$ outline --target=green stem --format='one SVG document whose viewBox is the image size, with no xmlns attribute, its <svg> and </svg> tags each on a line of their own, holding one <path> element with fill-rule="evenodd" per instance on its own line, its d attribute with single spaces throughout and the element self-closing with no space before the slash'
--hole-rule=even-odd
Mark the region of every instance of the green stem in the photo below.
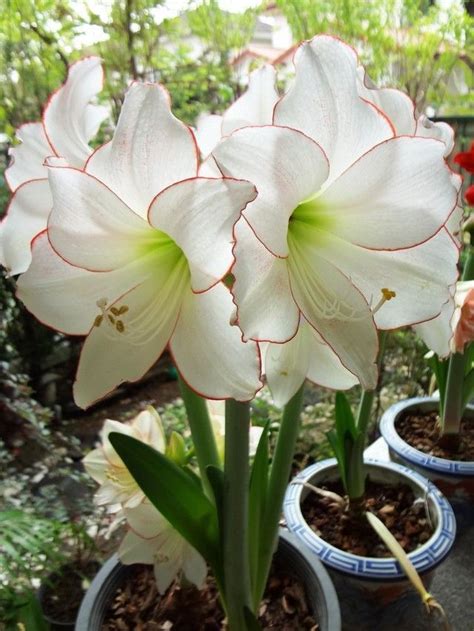
<svg viewBox="0 0 474 631">
<path fill-rule="evenodd" d="M 186 410 L 196 456 L 204 488 L 209 497 L 213 498 L 213 492 L 207 476 L 206 467 L 211 465 L 222 468 L 209 415 L 207 405 L 205 399 L 196 394 L 179 375 L 179 384 L 184 403 Z"/>
<path fill-rule="evenodd" d="M 458 434 L 463 410 L 464 376 L 467 353 L 453 353 L 449 360 L 444 407 L 441 422 L 441 436 L 454 435 Z M 445 439 L 445 443 L 450 439 Z"/>
<path fill-rule="evenodd" d="M 354 444 L 351 457 L 349 462 L 347 475 L 348 485 L 347 491 L 351 505 L 358 509 L 365 492 L 365 485 L 364 462 L 363 454 L 366 443 L 366 438 L 368 427 L 371 417 L 376 390 L 364 390 L 361 397 L 357 414 L 356 425 L 358 431 L 359 437 Z M 379 331 L 379 350 L 377 358 L 377 367 L 380 370 L 385 349 L 386 338 L 387 334 L 386 331 Z"/>
<path fill-rule="evenodd" d="M 474 280 L 474 246 L 469 245 L 468 255 L 465 263 L 462 275 L 462 281 Z M 471 234 L 471 240 L 473 237 L 472 232 Z"/>
<path fill-rule="evenodd" d="M 273 554 L 277 544 L 279 524 L 284 496 L 289 481 L 294 454 L 294 450 L 299 430 L 299 423 L 304 391 L 304 382 L 297 392 L 284 407 L 281 423 L 275 448 L 270 472 L 267 496 L 267 504 L 261 532 L 261 543 L 258 576 L 253 592 L 253 598 L 254 608 L 258 607 L 264 592 L 270 570 Z"/>
<path fill-rule="evenodd" d="M 246 627 L 244 612 L 245 607 L 251 609 L 248 534 L 249 451 L 250 404 L 227 400 L 226 405 L 225 434 L 224 492 L 223 511 L 223 550 L 226 606 L 230 631 L 245 631 Z"/>
<path fill-rule="evenodd" d="M 466 363 L 469 354 L 466 348 L 464 353 L 453 353 L 449 359 L 445 393 L 441 417 L 441 442 L 446 447 L 456 447 L 457 438 L 459 434 L 459 429 L 464 407 L 463 405 L 464 397 L 464 382 Z M 462 276 L 462 281 L 472 280 L 474 277 L 474 249 L 470 244 Z"/>
</svg>

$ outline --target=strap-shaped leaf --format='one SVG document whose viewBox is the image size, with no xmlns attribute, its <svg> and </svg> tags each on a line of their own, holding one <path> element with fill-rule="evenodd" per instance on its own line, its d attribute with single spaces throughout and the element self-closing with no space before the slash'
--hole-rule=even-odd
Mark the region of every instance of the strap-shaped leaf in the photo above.
<svg viewBox="0 0 474 631">
<path fill-rule="evenodd" d="M 434 353 L 428 353 L 425 357 L 428 364 L 433 371 L 438 387 L 440 398 L 440 414 L 442 417 L 444 406 L 448 371 L 449 365 L 449 361 L 445 360 L 440 360 L 438 356 Z"/>
<path fill-rule="evenodd" d="M 143 442 L 126 435 L 112 432 L 109 437 L 111 443 L 146 496 L 183 537 L 201 554 L 214 569 L 219 557 L 218 527 L 216 509 L 195 481 L 180 468 L 162 454 Z"/>
<path fill-rule="evenodd" d="M 474 369 L 471 369 L 466 375 L 464 379 L 463 392 L 463 400 L 462 404 L 463 406 L 463 411 L 471 401 L 474 395 Z"/>
<path fill-rule="evenodd" d="M 248 607 L 244 607 L 245 631 L 261 631 L 262 629 L 256 617 L 252 611 Z"/>
<path fill-rule="evenodd" d="M 261 547 L 263 533 L 262 528 L 266 507 L 268 486 L 269 466 L 269 448 L 268 439 L 269 423 L 267 422 L 260 437 L 251 472 L 249 494 L 249 546 L 250 560 L 251 588 L 253 592 L 256 586 L 258 574 L 259 551 Z"/>
<path fill-rule="evenodd" d="M 346 433 L 349 433 L 355 440 L 356 428 L 356 423 L 349 403 L 346 396 L 341 392 L 336 392 L 335 407 L 336 430 L 340 441 L 345 437 Z"/>
<path fill-rule="evenodd" d="M 338 465 L 339 471 L 344 488 L 347 486 L 346 481 L 347 477 L 346 472 L 346 460 L 345 456 L 344 445 L 339 442 L 339 438 L 337 432 L 333 429 L 326 433 L 327 438 L 336 458 Z"/>
</svg>

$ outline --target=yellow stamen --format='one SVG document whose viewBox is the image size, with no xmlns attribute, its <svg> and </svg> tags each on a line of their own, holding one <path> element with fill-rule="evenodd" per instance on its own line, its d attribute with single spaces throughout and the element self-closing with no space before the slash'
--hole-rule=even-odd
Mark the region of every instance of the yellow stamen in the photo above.
<svg viewBox="0 0 474 631">
<path fill-rule="evenodd" d="M 378 310 L 382 307 L 384 303 L 391 300 L 391 299 L 396 297 L 396 292 L 387 288 L 383 288 L 381 289 L 382 297 L 373 310 L 373 314 L 377 313 Z"/>
</svg>

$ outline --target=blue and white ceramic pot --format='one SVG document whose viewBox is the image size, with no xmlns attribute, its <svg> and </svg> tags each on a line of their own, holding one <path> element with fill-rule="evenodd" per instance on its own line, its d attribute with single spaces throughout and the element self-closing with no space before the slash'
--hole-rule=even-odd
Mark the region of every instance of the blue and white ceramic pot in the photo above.
<svg viewBox="0 0 474 631">
<path fill-rule="evenodd" d="M 284 514 L 288 529 L 302 542 L 319 557 L 329 571 L 339 595 L 343 614 L 343 618 L 352 615 L 353 609 L 370 601 L 370 610 L 373 614 L 379 604 L 384 607 L 389 603 L 396 601 L 406 594 L 414 594 L 413 590 L 398 562 L 393 558 L 379 558 L 358 556 L 341 550 L 327 543 L 312 530 L 302 515 L 301 504 L 310 491 L 300 483 L 304 482 L 317 486 L 340 479 L 335 458 L 319 462 L 303 470 L 288 487 L 284 503 Z M 366 472 L 373 481 L 397 484 L 406 482 L 413 490 L 416 498 L 424 498 L 434 529 L 432 537 L 420 547 L 408 555 L 426 586 L 430 584 L 434 570 L 447 556 L 454 542 L 456 530 L 456 523 L 453 511 L 448 501 L 431 482 L 417 473 L 396 463 L 368 460 L 365 464 Z"/>
<path fill-rule="evenodd" d="M 383 415 L 380 422 L 380 432 L 388 445 L 391 459 L 420 473 L 432 481 L 445 495 L 450 501 L 459 502 L 466 501 L 472 504 L 474 500 L 474 461 L 467 462 L 440 458 L 425 453 L 411 446 L 401 438 L 397 431 L 397 421 L 408 412 L 430 412 L 438 409 L 439 402 L 436 398 L 413 398 L 399 402 L 390 407 Z M 465 413 L 466 416 L 474 419 L 474 406 L 469 406 Z"/>
</svg>

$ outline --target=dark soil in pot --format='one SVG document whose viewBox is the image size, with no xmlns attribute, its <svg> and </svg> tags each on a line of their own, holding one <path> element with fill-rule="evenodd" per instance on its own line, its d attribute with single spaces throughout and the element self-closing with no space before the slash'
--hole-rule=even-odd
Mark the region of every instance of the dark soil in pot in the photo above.
<svg viewBox="0 0 474 631">
<path fill-rule="evenodd" d="M 58 571 L 50 575 L 42 585 L 39 591 L 39 597 L 43 613 L 48 620 L 52 629 L 60 629 L 73 628 L 84 595 L 91 581 L 101 566 L 95 561 L 90 561 L 82 565 L 72 564 L 64 566 Z"/>
<path fill-rule="evenodd" d="M 301 506 L 303 516 L 314 532 L 328 543 L 343 551 L 366 557 L 391 557 L 392 555 L 363 516 L 353 517 L 333 499 L 322 496 L 314 492 L 309 492 Z M 415 500 L 413 489 L 407 484 L 392 485 L 373 481 L 367 478 L 365 508 L 371 511 L 382 520 L 407 553 L 411 552 L 427 541 L 434 532 L 426 512 L 425 503 L 421 500 Z M 343 496 L 344 490 L 340 481 L 326 482 L 321 488 Z"/>
<path fill-rule="evenodd" d="M 416 449 L 424 453 L 449 460 L 464 461 L 474 461 L 474 422 L 467 420 L 462 421 L 460 429 L 460 441 L 458 449 L 456 451 L 445 449 L 438 444 L 439 434 L 438 428 L 439 416 L 438 411 L 422 412 L 418 410 L 407 412 L 402 415 L 395 425 L 397 431 L 401 438 L 411 446 Z"/>
<path fill-rule="evenodd" d="M 219 631 L 224 628 L 224 614 L 220 606 L 217 589 L 214 581 L 210 576 L 201 590 L 194 587 L 182 587 L 177 584 L 172 585 L 164 596 L 160 597 L 157 591 L 152 568 L 148 566 L 137 566 L 132 569 L 125 585 L 117 589 L 107 613 L 102 627 L 103 631 L 131 631 L 137 629 L 144 631 L 152 631 L 169 628 L 175 631 Z M 272 571 L 266 592 L 259 611 L 259 623 L 263 629 L 283 631 L 315 631 L 319 628 L 317 622 L 309 610 L 303 584 L 285 571 L 283 567 L 276 566 Z"/>
</svg>

